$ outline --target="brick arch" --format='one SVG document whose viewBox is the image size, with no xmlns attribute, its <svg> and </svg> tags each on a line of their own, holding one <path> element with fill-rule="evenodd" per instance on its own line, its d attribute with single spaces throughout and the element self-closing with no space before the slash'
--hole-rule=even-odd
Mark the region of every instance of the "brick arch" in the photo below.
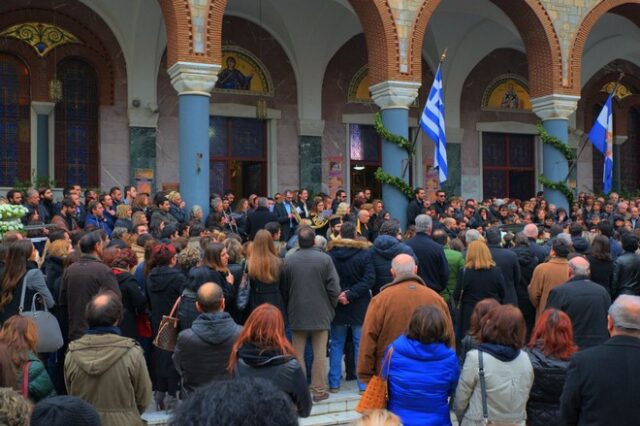
<svg viewBox="0 0 640 426">
<path fill-rule="evenodd" d="M 105 25 L 107 36 L 103 39 L 86 23 L 92 20 L 81 21 L 74 16 L 58 11 L 54 13 L 53 9 L 34 8 L 8 10 L 0 14 L 0 29 L 19 23 L 33 21 L 54 24 L 69 31 L 78 37 L 82 43 L 78 44 L 66 44 L 58 47 L 43 58 L 35 54 L 31 47 L 20 41 L 13 39 L 2 39 L 2 43 L 11 46 L 11 51 L 24 52 L 23 57 L 28 58 L 27 63 L 47 78 L 37 78 L 35 73 L 32 78 L 33 101 L 49 101 L 48 90 L 48 82 L 54 77 L 55 63 L 71 52 L 77 56 L 86 56 L 88 61 L 92 63 L 98 74 L 99 80 L 100 104 L 105 105 L 114 105 L 115 67 L 125 70 L 124 59 L 119 55 L 120 47 L 108 26 L 100 20 Z M 28 49 L 34 53 L 27 55 Z"/>
<path fill-rule="evenodd" d="M 194 31 L 190 4 L 191 0 L 158 0 L 164 18 L 167 37 L 167 63 L 169 67 L 179 61 L 203 63 L 213 63 L 220 64 L 222 57 L 222 40 L 221 36 L 223 15 L 226 8 L 227 0 L 209 0 L 207 7 L 207 16 L 205 34 L 205 53 L 194 52 L 193 45 L 193 39 Z"/>
<path fill-rule="evenodd" d="M 640 0 L 601 0 L 598 4 L 589 11 L 583 19 L 574 38 L 569 55 L 568 67 L 569 85 L 577 95 L 580 91 L 580 76 L 583 51 L 589 35 L 594 26 L 603 15 L 610 12 L 619 14 L 628 18 L 638 25 L 640 24 Z"/>
</svg>

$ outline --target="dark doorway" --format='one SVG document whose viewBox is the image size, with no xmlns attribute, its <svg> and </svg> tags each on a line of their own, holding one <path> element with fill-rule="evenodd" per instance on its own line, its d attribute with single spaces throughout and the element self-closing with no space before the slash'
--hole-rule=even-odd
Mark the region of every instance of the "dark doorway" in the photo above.
<svg viewBox="0 0 640 426">
<path fill-rule="evenodd" d="M 527 199 L 535 195 L 535 156 L 534 135 L 495 133 L 488 132 L 483 134 L 483 193 L 485 198 L 489 197 Z"/>
</svg>

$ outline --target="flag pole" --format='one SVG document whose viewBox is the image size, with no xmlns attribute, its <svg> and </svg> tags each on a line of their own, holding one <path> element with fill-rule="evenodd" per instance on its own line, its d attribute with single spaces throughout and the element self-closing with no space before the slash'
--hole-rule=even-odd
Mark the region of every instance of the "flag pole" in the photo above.
<svg viewBox="0 0 640 426">
<path fill-rule="evenodd" d="M 581 138 L 579 142 L 578 146 L 582 145 L 579 150 L 574 161 L 569 169 L 568 173 L 564 181 L 567 182 L 571 174 L 577 166 L 578 160 L 586 147 L 589 134 L 585 133 Z M 622 79 L 625 75 L 625 72 L 621 72 L 612 90 L 609 95 L 615 94 L 620 84 Z"/>
<path fill-rule="evenodd" d="M 421 131 L 421 126 L 418 124 L 412 143 L 411 157 L 412 156 L 414 156 L 416 146 L 418 137 Z M 445 48 L 439 59 L 439 66 L 443 64 L 446 61 L 447 53 L 448 48 Z M 412 160 L 410 157 L 405 165 L 402 175 L 404 177 L 405 177 L 407 173 L 409 165 Z"/>
</svg>

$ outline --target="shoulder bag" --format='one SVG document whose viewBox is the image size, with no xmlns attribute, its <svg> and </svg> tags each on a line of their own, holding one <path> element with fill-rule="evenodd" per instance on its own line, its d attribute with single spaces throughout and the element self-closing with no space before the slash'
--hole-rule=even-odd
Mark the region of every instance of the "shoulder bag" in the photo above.
<svg viewBox="0 0 640 426">
<path fill-rule="evenodd" d="M 449 311 L 457 339 L 461 339 L 465 336 L 460 336 L 460 329 L 462 317 L 462 302 L 464 294 L 464 277 L 466 268 L 462 268 L 460 271 L 460 275 L 461 289 L 459 298 L 456 301 L 453 296 L 453 291 L 450 295 L 448 301 L 448 305 Z"/>
<path fill-rule="evenodd" d="M 489 420 L 488 412 L 488 408 L 486 387 L 484 366 L 483 359 L 483 352 L 480 350 L 478 350 L 479 362 L 479 378 L 481 390 L 481 394 L 483 415 L 483 425 L 500 426 L 517 426 L 521 423 L 517 422 L 509 422 L 493 421 Z"/>
<path fill-rule="evenodd" d="M 22 375 L 21 392 L 24 399 L 28 399 L 29 397 L 29 368 L 32 362 L 28 361 L 23 364 L 22 373 Z"/>
<path fill-rule="evenodd" d="M 387 380 L 393 351 L 393 347 L 392 345 L 382 363 L 381 371 L 379 376 L 374 375 L 367 385 L 366 389 L 359 402 L 355 410 L 357 413 L 363 413 L 368 410 L 382 409 L 386 409 L 388 398 L 388 391 Z"/>
<path fill-rule="evenodd" d="M 176 316 L 176 312 L 181 302 L 182 296 L 179 296 L 176 300 L 168 316 L 164 314 L 159 326 L 158 332 L 153 342 L 154 346 L 160 349 L 172 352 L 176 349 L 175 348 L 179 331 L 178 325 L 179 321 L 178 317 Z"/>
<path fill-rule="evenodd" d="M 250 296 L 251 286 L 250 280 L 248 272 L 248 266 L 245 260 L 241 281 L 238 287 L 238 292 L 236 298 L 236 306 L 239 311 L 244 311 L 248 305 Z"/>
<path fill-rule="evenodd" d="M 59 323 L 56 317 L 48 311 L 46 303 L 43 303 L 44 310 L 40 311 L 36 310 L 36 301 L 38 297 L 42 297 L 39 293 L 35 293 L 32 299 L 31 310 L 27 311 L 24 310 L 24 304 L 28 278 L 32 272 L 28 271 L 23 279 L 19 309 L 19 315 L 29 318 L 35 323 L 38 329 L 38 341 L 36 347 L 37 353 L 44 353 L 55 352 L 63 346 L 63 339 Z M 39 274 L 39 270 L 32 270 Z"/>
</svg>

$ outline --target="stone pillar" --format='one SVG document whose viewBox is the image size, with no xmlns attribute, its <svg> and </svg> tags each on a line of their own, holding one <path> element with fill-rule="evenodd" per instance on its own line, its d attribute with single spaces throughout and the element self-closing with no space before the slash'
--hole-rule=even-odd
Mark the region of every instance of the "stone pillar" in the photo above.
<svg viewBox="0 0 640 426">
<path fill-rule="evenodd" d="M 209 211 L 210 180 L 209 175 L 209 109 L 210 93 L 216 82 L 220 65 L 185 62 L 177 62 L 168 69 L 172 84 L 179 94 L 179 174 L 180 192 L 189 209 L 196 204 L 201 206 L 205 217 Z"/>
<path fill-rule="evenodd" d="M 319 193 L 322 187 L 322 137 L 324 129 L 324 120 L 313 120 L 301 119 L 299 122 L 299 184 L 300 188 L 307 188 L 311 195 Z"/>
<path fill-rule="evenodd" d="M 147 189 L 155 193 L 157 180 L 156 157 L 156 141 L 158 112 L 157 105 L 153 104 L 148 104 L 145 106 L 131 106 L 129 110 L 130 170 L 129 183 L 136 186 L 138 192 Z M 145 185 L 148 184 L 150 188 Z"/>
<path fill-rule="evenodd" d="M 569 132 L 569 117 L 576 110 L 579 97 L 570 95 L 554 94 L 532 99 L 533 111 L 541 118 L 543 126 L 548 133 L 557 138 L 565 144 L 568 144 Z M 543 148 L 543 175 L 551 181 L 565 181 L 568 173 L 568 163 L 565 157 L 555 148 L 544 143 Z M 566 198 L 560 191 L 545 188 L 544 193 L 545 197 L 549 203 L 555 204 L 558 208 L 562 207 L 570 211 L 570 207 Z"/>
<path fill-rule="evenodd" d="M 409 107 L 417 97 L 420 83 L 399 81 L 384 81 L 370 87 L 373 101 L 381 108 L 382 120 L 386 129 L 393 134 L 408 138 L 409 126 Z M 384 140 L 382 144 L 382 170 L 409 183 L 409 172 L 407 167 L 408 153 L 394 143 Z M 406 230 L 406 212 L 409 200 L 405 195 L 393 186 L 384 184 L 382 188 L 382 194 L 385 207 L 390 213 L 392 217 L 399 220 L 403 230 Z"/>
<path fill-rule="evenodd" d="M 36 162 L 35 166 L 36 176 L 41 177 L 48 177 L 50 181 L 52 177 L 49 166 L 50 162 L 49 148 L 50 130 L 50 122 L 49 118 L 55 107 L 55 103 L 32 101 L 32 107 L 37 114 L 36 135 Z"/>
</svg>

